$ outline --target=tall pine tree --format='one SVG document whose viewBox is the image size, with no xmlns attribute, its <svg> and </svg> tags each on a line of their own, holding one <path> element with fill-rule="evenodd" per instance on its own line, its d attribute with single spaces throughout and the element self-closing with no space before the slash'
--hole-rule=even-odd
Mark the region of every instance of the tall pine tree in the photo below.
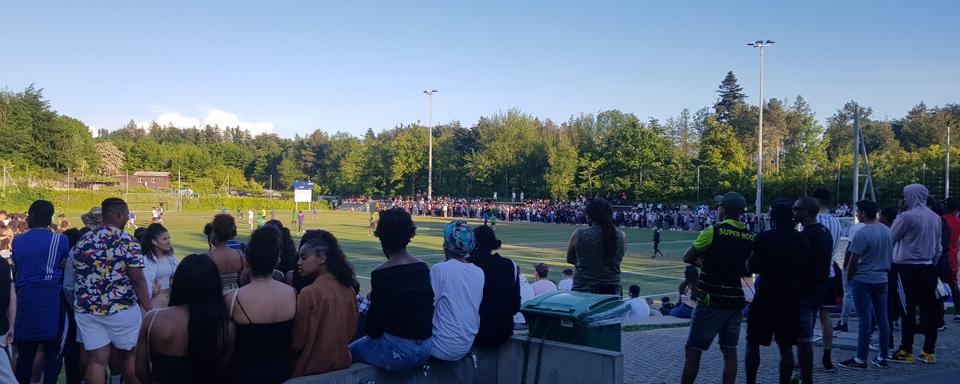
<svg viewBox="0 0 960 384">
<path fill-rule="evenodd" d="M 733 72 L 729 71 L 717 90 L 719 97 L 714 107 L 717 116 L 717 120 L 724 123 L 728 121 L 735 106 L 743 103 L 746 97 L 741 86 L 739 86 L 737 79 Z"/>
</svg>

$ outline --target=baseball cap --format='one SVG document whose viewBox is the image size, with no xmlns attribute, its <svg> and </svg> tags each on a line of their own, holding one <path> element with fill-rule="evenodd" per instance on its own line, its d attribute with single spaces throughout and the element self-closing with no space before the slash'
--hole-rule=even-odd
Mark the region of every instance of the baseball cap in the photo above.
<svg viewBox="0 0 960 384">
<path fill-rule="evenodd" d="M 771 203 L 770 208 L 770 213 L 777 212 L 792 212 L 793 201 L 785 198 L 777 198 Z"/>
</svg>

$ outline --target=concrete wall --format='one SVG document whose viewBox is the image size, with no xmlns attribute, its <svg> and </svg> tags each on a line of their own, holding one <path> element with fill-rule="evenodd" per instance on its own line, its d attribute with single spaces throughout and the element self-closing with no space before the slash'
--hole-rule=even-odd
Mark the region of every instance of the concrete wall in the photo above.
<svg viewBox="0 0 960 384">
<path fill-rule="evenodd" d="M 365 364 L 355 364 L 347 369 L 324 374 L 291 379 L 287 384 L 374 384 L 383 383 L 416 384 L 451 383 L 480 384 L 496 383 L 503 384 L 522 383 L 524 361 L 527 365 L 526 383 L 532 384 L 537 383 L 537 372 L 539 367 L 539 383 L 562 384 L 605 383 L 621 384 L 623 376 L 623 361 L 621 352 L 610 351 L 535 339 L 528 343 L 526 337 L 515 336 L 500 348 L 476 350 L 476 364 L 470 354 L 458 362 L 445 362 L 433 359 L 428 361 L 427 368 L 403 374 L 390 374 Z"/>
</svg>

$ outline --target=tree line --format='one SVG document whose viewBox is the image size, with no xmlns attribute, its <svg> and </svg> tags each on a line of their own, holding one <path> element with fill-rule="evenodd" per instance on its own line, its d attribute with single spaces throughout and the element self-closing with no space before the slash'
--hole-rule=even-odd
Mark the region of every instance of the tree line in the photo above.
<svg viewBox="0 0 960 384">
<path fill-rule="evenodd" d="M 662 121 L 616 110 L 572 116 L 564 122 L 541 119 L 514 108 L 482 117 L 468 127 L 456 121 L 434 126 L 434 195 L 473 197 L 525 192 L 525 197 L 563 199 L 579 196 L 626 196 L 629 202 L 701 203 L 726 190 L 739 190 L 751 200 L 755 183 L 759 106 L 750 104 L 732 71 L 720 82 L 716 104 L 693 111 L 686 109 Z M 95 138 L 84 123 L 54 111 L 40 89 L 31 86 L 20 92 L 0 90 L 0 161 L 14 171 L 53 179 L 69 172 L 81 179 L 100 180 L 139 170 L 179 172 L 186 184 L 199 193 L 222 193 L 228 189 L 258 193 L 271 183 L 275 189 L 289 189 L 294 180 L 313 180 L 320 194 L 344 195 L 409 196 L 427 189 L 427 159 L 428 127 L 416 123 L 379 131 L 369 129 L 360 137 L 341 132 L 332 135 L 319 129 L 308 135 L 285 138 L 270 133 L 253 136 L 241 127 L 173 127 L 152 123 L 144 128 L 132 122 L 112 131 L 100 130 Z M 802 95 L 791 100 L 772 98 L 764 104 L 764 144 L 765 198 L 802 195 L 822 186 L 835 190 L 842 201 L 851 200 L 854 101 L 839 107 L 836 113 L 819 123 Z M 861 105 L 861 125 L 878 198 L 887 204 L 895 202 L 904 183 L 926 182 L 934 194 L 943 193 L 946 127 L 960 123 L 960 104 L 929 107 L 921 102 L 899 119 L 875 119 L 870 108 Z M 960 129 L 954 129 L 952 143 L 959 143 Z"/>
</svg>

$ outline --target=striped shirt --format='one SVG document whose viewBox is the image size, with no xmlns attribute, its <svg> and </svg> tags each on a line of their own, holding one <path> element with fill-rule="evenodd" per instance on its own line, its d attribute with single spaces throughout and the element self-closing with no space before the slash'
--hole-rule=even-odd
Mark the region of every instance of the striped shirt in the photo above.
<svg viewBox="0 0 960 384">
<path fill-rule="evenodd" d="M 26 284 L 44 281 L 60 281 L 64 272 L 61 266 L 69 251 L 68 241 L 64 235 L 56 233 L 46 228 L 34 228 L 14 238 L 12 256 L 15 267 L 16 284 L 18 288 Z"/>
<path fill-rule="evenodd" d="M 821 213 L 816 216 L 817 222 L 828 228 L 833 240 L 832 255 L 835 255 L 840 243 L 841 235 L 841 226 L 839 220 L 831 214 L 827 213 Z M 830 278 L 836 277 L 831 263 L 829 273 Z"/>
</svg>

